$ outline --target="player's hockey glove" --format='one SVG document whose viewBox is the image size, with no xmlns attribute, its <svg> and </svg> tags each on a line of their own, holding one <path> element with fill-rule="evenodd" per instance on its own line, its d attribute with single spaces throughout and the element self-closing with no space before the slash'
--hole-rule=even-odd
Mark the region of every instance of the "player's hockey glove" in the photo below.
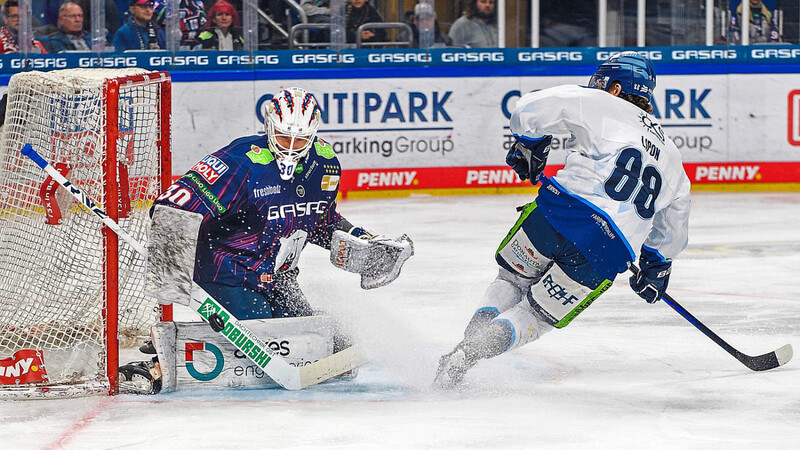
<svg viewBox="0 0 800 450">
<path fill-rule="evenodd" d="M 671 272 L 671 261 L 666 261 L 657 253 L 643 248 L 640 257 L 640 265 L 639 272 L 631 277 L 629 281 L 633 291 L 649 303 L 654 303 L 660 299 L 664 294 L 668 286 L 669 279 Z"/>
<path fill-rule="evenodd" d="M 520 139 L 513 145 L 507 154 L 506 158 L 506 162 L 518 175 L 521 180 L 529 179 L 532 185 L 536 185 L 542 172 L 545 168 L 550 149 L 550 144 L 553 136 L 548 135 L 536 140 L 526 138 Z"/>
</svg>

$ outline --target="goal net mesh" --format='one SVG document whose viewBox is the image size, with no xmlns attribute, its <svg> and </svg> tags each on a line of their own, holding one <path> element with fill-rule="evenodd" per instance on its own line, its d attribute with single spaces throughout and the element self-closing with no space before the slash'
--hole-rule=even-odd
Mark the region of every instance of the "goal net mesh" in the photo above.
<svg viewBox="0 0 800 450">
<path fill-rule="evenodd" d="M 105 165 L 108 135 L 106 79 L 146 73 L 141 69 L 72 69 L 50 72 L 31 72 L 14 75 L 9 82 L 6 120 L 0 135 L 0 359 L 12 357 L 19 350 L 32 350 L 43 360 L 31 363 L 43 375 L 37 386 L 82 385 L 84 390 L 107 390 L 106 365 L 106 266 L 107 250 L 100 219 L 80 204 L 31 160 L 19 152 L 26 142 L 102 209 L 108 212 Z M 119 224 L 140 242 L 146 242 L 150 222 L 148 212 L 160 190 L 160 148 L 161 105 L 158 84 L 119 84 L 116 184 L 118 196 Z M 118 323 L 120 339 L 145 335 L 160 316 L 156 302 L 144 295 L 145 258 L 121 240 L 118 245 L 119 291 Z M 0 388 L 22 384 L 14 381 L 32 373 L 27 361 L 13 363 L 6 360 L 0 371 Z"/>
</svg>

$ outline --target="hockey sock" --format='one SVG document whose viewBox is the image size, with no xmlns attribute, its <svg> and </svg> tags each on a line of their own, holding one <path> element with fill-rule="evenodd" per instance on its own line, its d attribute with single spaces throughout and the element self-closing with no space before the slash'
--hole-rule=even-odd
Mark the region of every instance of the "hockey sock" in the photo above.
<svg viewBox="0 0 800 450">
<path fill-rule="evenodd" d="M 498 356 L 510 348 L 513 341 L 513 333 L 509 324 L 504 321 L 492 321 L 488 325 L 478 328 L 473 329 L 460 345 L 464 350 L 467 356 L 467 360 L 473 363 L 481 359 L 486 359 Z"/>
<path fill-rule="evenodd" d="M 489 323 L 499 314 L 495 308 L 482 308 L 475 312 L 467 326 L 464 333 L 465 339 L 481 330 L 489 325 Z"/>
</svg>

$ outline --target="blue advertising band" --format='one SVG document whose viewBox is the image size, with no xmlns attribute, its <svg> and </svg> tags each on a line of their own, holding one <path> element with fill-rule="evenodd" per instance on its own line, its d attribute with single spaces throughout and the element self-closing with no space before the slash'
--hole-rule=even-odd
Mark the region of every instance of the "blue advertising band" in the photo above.
<svg viewBox="0 0 800 450">
<path fill-rule="evenodd" d="M 148 69 L 170 71 L 176 81 L 222 81 L 285 78 L 302 79 L 400 77 L 555 76 L 592 73 L 598 64 L 622 49 L 614 48 L 554 48 L 542 49 L 520 48 L 489 49 L 436 48 L 427 52 L 417 49 L 369 50 L 365 49 L 345 50 L 338 53 L 330 50 L 268 51 L 251 54 L 239 52 L 192 51 L 174 53 L 145 51 L 118 53 L 81 53 L 33 55 L 8 54 L 0 55 L 0 74 L 9 75 L 26 69 L 47 71 L 56 69 L 101 67 L 106 68 L 140 67 Z M 652 60 L 660 74 L 786 73 L 800 73 L 800 45 L 774 46 L 655 47 L 633 48 Z"/>
</svg>

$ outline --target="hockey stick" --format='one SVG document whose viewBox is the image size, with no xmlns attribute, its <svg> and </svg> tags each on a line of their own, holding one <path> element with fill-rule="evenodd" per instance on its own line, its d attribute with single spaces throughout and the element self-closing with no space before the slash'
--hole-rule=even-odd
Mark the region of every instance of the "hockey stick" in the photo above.
<svg viewBox="0 0 800 450">
<path fill-rule="evenodd" d="M 353 369 L 367 362 L 367 357 L 361 348 L 355 345 L 313 363 L 299 368 L 291 365 L 259 338 L 220 304 L 195 283 L 192 283 L 192 291 L 190 308 L 194 310 L 216 330 L 221 333 L 227 340 L 246 355 L 272 379 L 285 388 L 291 390 L 302 389 L 321 382 Z M 112 219 L 89 197 L 69 181 L 34 150 L 31 144 L 26 143 L 20 152 L 32 160 L 88 209 L 92 212 L 108 227 L 143 256 L 147 256 L 145 246 L 124 230 Z"/>
<path fill-rule="evenodd" d="M 295 390 L 305 388 L 346 372 L 367 362 L 367 357 L 359 346 L 352 346 L 306 366 L 296 367 L 291 365 L 271 349 L 267 344 L 251 331 L 197 284 L 193 284 L 192 291 L 193 308 L 197 311 L 211 326 L 264 371 L 271 378 L 286 389 Z"/>
<path fill-rule="evenodd" d="M 769 370 L 784 365 L 790 361 L 793 355 L 791 344 L 787 344 L 771 352 L 757 356 L 750 356 L 741 352 L 726 342 L 683 307 L 668 294 L 664 293 L 661 298 L 666 303 L 698 329 L 717 344 L 751 370 L 756 371 L 762 371 Z M 639 268 L 631 263 L 630 270 L 635 276 L 639 272 Z"/>
<path fill-rule="evenodd" d="M 145 247 L 123 229 L 100 208 L 97 205 L 94 201 L 70 182 L 59 172 L 36 152 L 30 143 L 26 143 L 21 150 L 21 154 L 28 157 L 77 199 L 77 201 L 88 209 L 101 219 L 101 221 L 113 231 L 123 240 L 133 247 L 139 253 L 146 257 L 146 251 Z"/>
</svg>

